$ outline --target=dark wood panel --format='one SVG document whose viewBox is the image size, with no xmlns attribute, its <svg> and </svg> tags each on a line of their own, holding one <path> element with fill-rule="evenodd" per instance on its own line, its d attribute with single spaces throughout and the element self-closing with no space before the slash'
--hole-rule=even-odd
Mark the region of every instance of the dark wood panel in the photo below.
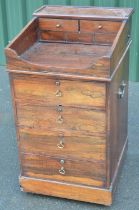
<svg viewBox="0 0 139 210">
<path fill-rule="evenodd" d="M 67 42 L 88 43 L 92 44 L 94 40 L 93 39 L 93 34 L 82 33 L 74 32 L 69 32 L 55 31 L 57 32 L 53 31 L 41 31 L 40 33 L 40 37 L 41 41 L 45 41 L 43 40 L 49 41 L 47 40 L 52 41 L 63 41 Z"/>
<path fill-rule="evenodd" d="M 117 64 L 121 58 L 125 50 L 129 43 L 128 41 L 130 40 L 130 27 L 129 22 L 123 22 L 121 27 L 114 42 L 112 46 L 111 53 L 111 74 L 114 71 Z"/>
<path fill-rule="evenodd" d="M 98 203 L 109 205 L 112 203 L 112 196 L 115 190 L 117 178 L 124 158 L 127 145 L 127 115 L 129 54 L 128 50 L 131 43 L 130 36 L 130 20 L 128 20 L 133 11 L 132 9 L 123 9 L 80 7 L 57 7 L 44 7 L 34 14 L 39 17 L 33 19 L 9 45 L 5 49 L 8 73 L 10 71 L 10 78 L 14 110 L 16 131 L 18 140 L 18 147 L 21 175 L 20 180 L 21 188 L 26 191 Z"/>
<path fill-rule="evenodd" d="M 78 33 L 70 32 L 68 33 L 60 31 L 41 31 L 40 34 L 40 40 L 43 41 L 48 41 L 67 42 L 69 44 L 76 43 L 85 44 L 89 44 L 106 45 L 112 45 L 114 40 L 116 37 L 116 33 L 82 33 Z"/>
<path fill-rule="evenodd" d="M 106 137 L 92 136 L 93 137 L 88 136 L 84 137 L 70 137 L 72 136 L 66 137 L 62 135 L 55 136 L 36 135 L 34 135 L 26 133 L 20 132 L 20 151 L 26 153 L 32 153 L 37 154 L 62 156 L 69 158 L 77 159 L 100 160 L 106 160 Z"/>
<path fill-rule="evenodd" d="M 76 42 L 80 42 L 83 43 L 81 42 L 86 43 L 93 43 L 93 34 L 82 33 L 78 32 L 80 33 L 76 33 L 72 32 L 73 33 L 66 33 L 66 39 L 67 41 Z"/>
<path fill-rule="evenodd" d="M 19 35 L 12 40 L 6 48 L 5 53 L 9 47 L 10 48 L 13 50 L 15 50 L 15 54 L 16 52 L 19 56 L 20 55 L 34 44 L 34 42 L 36 42 L 38 38 L 38 19 L 32 19 L 25 27 L 20 33 Z"/>
<path fill-rule="evenodd" d="M 95 35 L 93 36 L 95 36 L 94 40 L 96 40 L 94 42 L 98 44 L 107 44 L 112 45 L 113 42 L 116 37 L 116 34 L 112 33 L 95 33 Z"/>
<path fill-rule="evenodd" d="M 41 40 L 45 40 L 49 41 L 47 40 L 52 41 L 66 41 L 65 34 L 63 31 L 55 31 L 57 32 L 53 31 L 41 31 L 40 34 L 40 38 Z"/>
<path fill-rule="evenodd" d="M 110 121 L 109 125 L 110 135 L 110 158 L 110 174 L 111 182 L 114 177 L 114 176 L 117 166 L 119 159 L 125 143 L 127 139 L 127 135 L 128 115 L 128 74 L 129 66 L 128 68 L 129 62 L 129 50 L 124 59 L 121 63 L 115 76 L 109 87 L 109 92 L 110 96 L 109 100 L 110 106 Z M 123 96 L 121 99 L 118 95 L 118 92 L 123 90 L 123 92 Z M 124 82 L 126 86 L 124 87 L 124 91 L 122 86 L 123 82 Z"/>
<path fill-rule="evenodd" d="M 85 107 L 98 108 L 105 109 L 106 97 L 106 88 L 105 83 L 89 82 L 74 81 L 54 79 L 49 79 L 42 77 L 39 78 L 35 77 L 34 78 L 21 75 L 23 76 L 15 76 L 13 80 L 14 87 L 15 91 L 15 97 L 17 101 L 21 101 L 22 100 L 27 103 L 30 103 L 38 105 L 50 106 L 54 105 L 57 106 L 57 105 L 77 107 Z M 61 95 L 57 95 L 59 89 Z"/>
<path fill-rule="evenodd" d="M 106 56 L 110 51 L 110 47 L 108 46 L 100 46 L 72 44 L 58 43 L 36 43 L 35 45 L 23 54 L 22 55 L 22 59 L 23 59 L 30 62 L 35 64 L 39 64 L 44 67 L 42 68 L 44 69 L 47 67 L 51 69 L 51 71 L 57 71 L 58 68 L 60 73 L 61 72 L 66 69 L 66 71 L 71 73 L 76 70 L 76 72 L 80 73 L 80 71 L 83 75 L 86 73 L 92 73 L 96 74 L 93 69 L 96 67 L 98 72 L 102 70 L 103 69 L 105 69 L 105 73 L 107 73 L 108 64 L 106 63 L 101 63 L 101 57 L 103 60 L 103 56 L 106 60 Z"/>
<path fill-rule="evenodd" d="M 33 46 L 26 51 L 19 57 L 16 52 L 9 48 L 6 49 L 7 65 L 8 72 L 12 71 L 12 72 L 32 74 L 38 74 L 58 76 L 66 77 L 70 78 L 74 78 L 76 77 L 80 79 L 95 80 L 106 81 L 109 75 L 110 61 L 109 55 L 110 51 L 110 46 L 103 46 L 82 44 L 78 44 L 52 43 L 36 42 Z"/>
<path fill-rule="evenodd" d="M 63 159 L 63 157 L 52 157 L 33 154 L 28 154 L 22 153 L 21 162 L 22 160 L 22 175 L 25 176 L 40 178 L 55 180 L 63 181 L 71 183 L 80 183 L 82 184 L 101 187 L 105 185 L 105 181 L 106 177 L 105 178 L 106 173 L 105 166 L 105 162 L 103 161 L 84 161 L 68 159 Z M 59 173 L 61 169 L 64 174 Z M 65 162 L 61 164 L 61 160 Z"/>
</svg>

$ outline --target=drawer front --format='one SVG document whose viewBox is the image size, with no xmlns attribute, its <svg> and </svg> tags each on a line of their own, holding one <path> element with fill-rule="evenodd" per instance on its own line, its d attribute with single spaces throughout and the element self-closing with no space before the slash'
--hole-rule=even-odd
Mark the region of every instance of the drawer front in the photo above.
<svg viewBox="0 0 139 210">
<path fill-rule="evenodd" d="M 23 176 L 26 176 L 38 178 L 48 179 L 60 181 L 64 181 L 70 183 L 84 184 L 87 185 L 97 186 L 101 187 L 105 185 L 106 175 L 105 162 L 103 161 L 82 161 L 78 160 L 64 159 L 61 157 L 52 157 L 40 155 L 32 154 L 27 154 L 22 153 L 21 155 L 22 173 Z"/>
<path fill-rule="evenodd" d="M 61 156 L 77 159 L 77 158 L 82 159 L 95 160 L 93 161 L 100 160 L 105 160 L 106 158 L 106 137 L 101 137 L 97 136 L 91 137 L 88 136 L 84 137 L 67 137 L 61 134 L 57 136 L 55 136 L 35 135 L 22 132 L 20 132 L 20 151 L 24 153 L 28 153 L 44 155 L 47 155 L 54 156 L 52 155 Z"/>
<path fill-rule="evenodd" d="M 17 106 L 17 111 L 18 125 L 21 129 L 23 131 L 29 131 L 29 132 L 38 134 L 43 135 L 57 135 L 61 132 L 62 132 L 67 136 L 74 136 L 95 135 L 105 135 L 106 131 L 106 113 L 102 111 L 96 111 L 89 109 L 74 108 L 68 107 L 62 107 L 62 111 L 58 111 L 56 107 L 50 107 L 27 105 L 22 103 L 18 103 Z"/>
<path fill-rule="evenodd" d="M 20 101 L 23 100 L 27 103 L 32 101 L 33 104 L 44 105 L 51 106 L 60 104 L 65 106 L 84 107 L 93 107 L 97 108 L 105 109 L 106 92 L 105 83 L 89 82 L 71 81 L 65 80 L 45 79 L 33 78 L 29 78 L 25 76 L 25 77 L 14 78 L 13 83 L 14 83 L 15 95 L 16 100 Z"/>
<path fill-rule="evenodd" d="M 75 42 L 92 43 L 93 41 L 93 35 L 89 33 L 90 34 L 84 33 L 75 32 L 71 32 L 55 31 L 42 31 L 41 30 L 40 35 L 41 40 L 59 41 L 64 41 Z"/>
<path fill-rule="evenodd" d="M 116 37 L 116 32 L 115 34 L 113 33 L 108 33 L 110 34 L 104 33 L 95 33 L 94 38 L 96 44 L 109 44 L 109 45 L 113 43 L 113 42 Z"/>
<path fill-rule="evenodd" d="M 41 30 L 45 30 L 60 31 L 78 31 L 78 21 L 76 20 L 69 20 L 57 19 L 53 19 L 39 18 L 39 29 Z"/>
<path fill-rule="evenodd" d="M 81 20 L 80 23 L 80 31 L 83 32 L 88 32 L 93 33 L 91 32 L 104 33 L 117 33 L 121 25 L 121 22 L 117 22 L 105 21 L 95 21 Z"/>
</svg>

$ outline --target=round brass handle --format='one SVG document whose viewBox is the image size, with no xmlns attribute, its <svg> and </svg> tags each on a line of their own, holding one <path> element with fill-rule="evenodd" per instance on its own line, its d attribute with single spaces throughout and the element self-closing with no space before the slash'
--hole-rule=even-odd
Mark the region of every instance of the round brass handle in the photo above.
<svg viewBox="0 0 139 210">
<path fill-rule="evenodd" d="M 65 162 L 62 158 L 60 161 L 61 164 L 64 164 Z"/>
<path fill-rule="evenodd" d="M 60 116 L 58 116 L 57 121 L 57 123 L 62 124 L 63 122 L 63 118 L 60 114 Z"/>
<path fill-rule="evenodd" d="M 61 97 L 62 96 L 62 92 L 59 90 L 57 90 L 55 94 L 57 98 L 58 97 Z"/>
<path fill-rule="evenodd" d="M 62 141 L 60 141 L 57 145 L 58 148 L 63 149 L 64 147 L 64 142 Z"/>
<path fill-rule="evenodd" d="M 59 169 L 59 173 L 63 175 L 65 174 L 65 170 L 64 167 L 62 167 Z"/>
<path fill-rule="evenodd" d="M 100 25 L 99 24 L 98 29 L 102 29 L 103 27 L 104 26 Z"/>
<path fill-rule="evenodd" d="M 61 26 L 61 24 L 56 24 L 56 28 L 60 28 Z"/>
</svg>

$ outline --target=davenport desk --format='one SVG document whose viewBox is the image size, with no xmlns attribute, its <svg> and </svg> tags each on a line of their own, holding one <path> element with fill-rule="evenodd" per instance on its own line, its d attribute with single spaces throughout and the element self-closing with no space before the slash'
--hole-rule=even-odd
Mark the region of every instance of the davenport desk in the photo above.
<svg viewBox="0 0 139 210">
<path fill-rule="evenodd" d="M 131 42 L 130 35 L 132 8 L 110 8 L 59 6 L 43 6 L 35 12 L 33 18 L 25 27 L 21 32 L 5 49 L 7 61 L 7 70 L 9 74 L 15 120 L 20 167 L 19 183 L 22 191 L 66 198 L 107 205 L 111 205 L 114 191 L 115 191 L 117 178 L 124 158 L 127 147 L 127 126 L 128 94 L 129 50 Z"/>
</svg>

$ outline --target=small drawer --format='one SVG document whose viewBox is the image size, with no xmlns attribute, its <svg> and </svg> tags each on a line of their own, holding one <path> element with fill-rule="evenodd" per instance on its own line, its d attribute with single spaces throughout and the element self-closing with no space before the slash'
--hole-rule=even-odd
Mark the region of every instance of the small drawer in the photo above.
<svg viewBox="0 0 139 210">
<path fill-rule="evenodd" d="M 32 101 L 33 104 L 46 106 L 55 106 L 59 103 L 65 106 L 80 107 L 93 107 L 98 108 L 105 109 L 106 99 L 106 88 L 105 83 L 90 82 L 72 81 L 67 80 L 49 79 L 30 78 L 26 76 L 22 77 L 18 77 L 17 75 L 13 82 L 14 83 L 15 95 L 16 100 L 17 100 L 22 103 L 22 100 L 26 102 Z"/>
<path fill-rule="evenodd" d="M 62 181 L 88 185 L 101 187 L 105 185 L 106 177 L 106 172 L 105 168 L 106 166 L 106 162 L 104 161 L 94 161 L 77 160 L 67 159 L 61 156 L 59 157 L 53 157 L 41 155 L 26 153 L 22 153 L 21 155 L 22 171 L 22 175 L 32 177 L 45 179 L 49 179 L 58 181 Z"/>
<path fill-rule="evenodd" d="M 57 19 L 53 19 L 39 18 L 39 29 L 41 30 L 45 30 L 60 31 L 74 31 L 72 32 L 76 31 L 77 33 L 78 29 L 78 21 L 76 20 L 69 20 Z"/>
<path fill-rule="evenodd" d="M 42 40 L 57 41 L 65 41 L 65 36 L 63 31 L 41 31 L 40 34 L 40 39 Z"/>
<path fill-rule="evenodd" d="M 37 134 L 35 135 L 23 132 L 20 132 L 20 151 L 26 153 L 42 154 L 42 155 L 46 154 L 52 156 L 55 154 L 57 156 L 63 155 L 63 156 L 75 159 L 77 158 L 82 159 L 90 160 L 90 159 L 95 161 L 98 160 L 105 160 L 106 158 L 106 137 L 96 136 L 77 137 L 73 136 L 64 136 L 64 134 L 60 133 L 56 136 L 40 135 Z"/>
<path fill-rule="evenodd" d="M 108 33 L 95 33 L 94 40 L 96 44 L 98 43 L 103 44 L 107 44 L 111 45 L 116 37 L 116 34 L 112 33 L 106 34 Z"/>
<path fill-rule="evenodd" d="M 93 21 L 81 20 L 80 23 L 80 31 L 83 32 L 88 32 L 92 33 L 96 32 L 101 33 L 117 33 L 121 25 L 121 23 L 120 22 L 104 21 Z"/>
<path fill-rule="evenodd" d="M 78 33 L 74 32 L 74 33 L 71 32 L 66 34 L 66 39 L 67 41 L 76 42 L 91 43 L 93 42 L 93 35 L 92 34 L 82 33 Z"/>
</svg>

